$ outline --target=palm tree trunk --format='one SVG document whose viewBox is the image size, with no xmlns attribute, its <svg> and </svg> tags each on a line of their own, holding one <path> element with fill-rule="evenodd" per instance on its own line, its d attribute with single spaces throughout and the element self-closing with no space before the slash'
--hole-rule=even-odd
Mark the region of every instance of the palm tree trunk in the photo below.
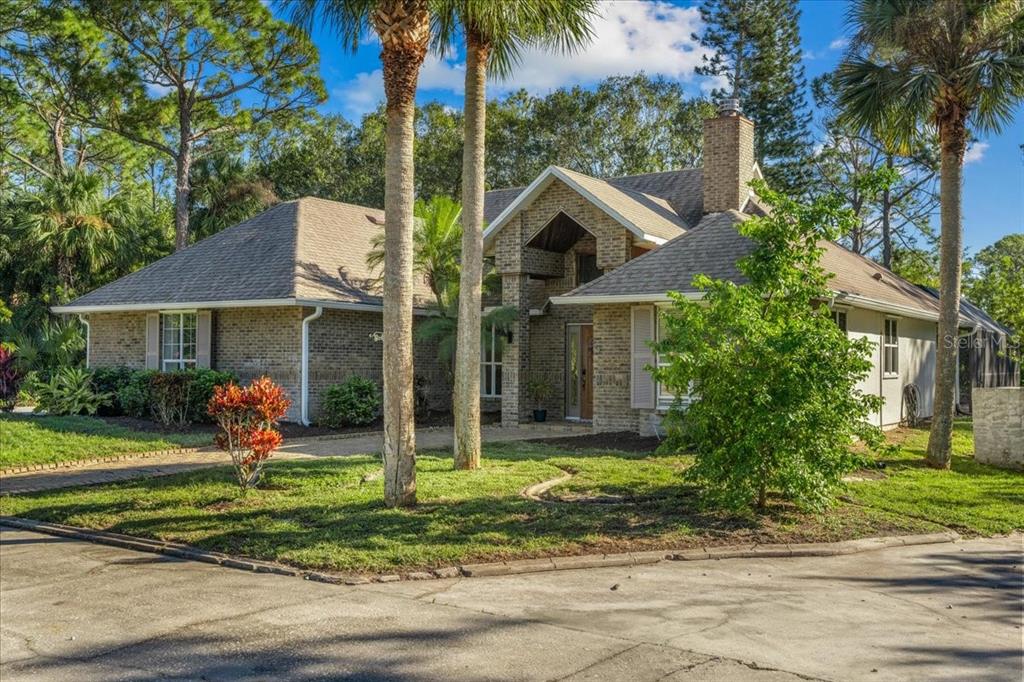
<svg viewBox="0 0 1024 682">
<path fill-rule="evenodd" d="M 481 453 L 480 412 L 481 297 L 483 250 L 482 226 L 483 222 L 485 171 L 486 75 L 490 47 L 471 30 L 467 30 L 467 54 L 464 115 L 465 129 L 462 193 L 463 206 L 462 217 L 463 230 L 459 305 L 454 386 L 454 465 L 456 469 L 475 469 L 479 467 Z"/>
<path fill-rule="evenodd" d="M 425 3 L 419 0 L 388 0 L 380 3 L 374 12 L 373 23 L 382 44 L 381 54 L 386 100 L 385 213 L 385 245 L 383 323 L 383 368 L 385 504 L 390 507 L 414 506 L 416 502 L 414 380 L 412 326 L 413 295 L 414 167 L 414 101 L 419 71 L 426 53 L 429 36 L 429 20 Z"/>
<path fill-rule="evenodd" d="M 926 462 L 934 468 L 949 468 L 951 456 L 959 318 L 962 250 L 962 216 L 961 209 L 963 156 L 966 144 L 966 132 L 962 121 L 946 121 L 940 126 L 941 152 L 940 184 L 941 218 L 940 259 L 940 307 L 936 361 L 936 389 L 932 423 L 928 444 Z"/>
</svg>

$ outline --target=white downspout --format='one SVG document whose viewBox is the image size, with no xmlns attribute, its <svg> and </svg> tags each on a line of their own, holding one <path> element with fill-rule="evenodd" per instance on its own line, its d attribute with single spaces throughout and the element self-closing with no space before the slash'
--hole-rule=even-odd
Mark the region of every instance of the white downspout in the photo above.
<svg viewBox="0 0 1024 682">
<path fill-rule="evenodd" d="M 303 425 L 308 426 L 310 423 L 308 412 L 309 395 L 309 380 L 308 376 L 309 362 L 309 323 L 321 317 L 323 312 L 323 306 L 316 306 L 315 311 L 310 315 L 302 319 L 301 357 L 300 420 Z"/>
<path fill-rule="evenodd" d="M 90 324 L 84 315 L 79 313 L 78 317 L 79 319 L 85 327 L 86 331 L 86 346 L 85 367 L 88 369 L 90 365 L 91 337 L 91 328 Z"/>
</svg>

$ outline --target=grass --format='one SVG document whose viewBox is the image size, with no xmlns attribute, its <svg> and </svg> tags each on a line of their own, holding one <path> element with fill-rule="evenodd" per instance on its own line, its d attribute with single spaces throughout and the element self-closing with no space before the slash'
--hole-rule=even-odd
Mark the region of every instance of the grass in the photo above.
<svg viewBox="0 0 1024 682">
<path fill-rule="evenodd" d="M 82 416 L 43 416 L 16 414 L 0 414 L 0 469 L 24 465 L 76 460 L 131 453 L 210 444 L 210 434 L 195 434 L 142 432 L 111 424 L 97 418 Z"/>
<path fill-rule="evenodd" d="M 996 533 L 1024 527 L 1024 475 L 975 464 L 969 459 L 970 424 L 958 423 L 953 472 L 937 472 L 918 465 L 928 433 L 909 429 L 894 435 L 905 443 L 903 454 L 886 462 L 885 479 L 850 484 L 849 501 L 821 514 L 806 514 L 780 503 L 760 517 L 702 511 L 696 503 L 696 490 L 680 481 L 680 472 L 692 462 L 688 456 L 594 450 L 567 454 L 563 447 L 533 443 L 508 443 L 485 445 L 483 469 L 470 472 L 452 470 L 449 452 L 422 453 L 417 460 L 418 507 L 407 511 L 384 508 L 379 459 L 369 456 L 271 462 L 262 488 L 241 497 L 226 467 L 124 483 L 0 498 L 0 513 L 16 515 L 192 544 L 200 547 L 306 567 L 350 571 L 382 571 L 535 556 L 754 542 L 805 542 L 936 531 L 950 526 L 970 533 Z M 528 485 L 560 476 L 566 470 L 575 475 L 552 491 L 561 502 L 542 503 L 526 499 L 519 494 Z"/>
<path fill-rule="evenodd" d="M 850 486 L 850 497 L 859 504 L 909 517 L 923 518 L 969 534 L 1002 534 L 1024 529 L 1024 473 L 1001 469 L 976 462 L 973 458 L 972 423 L 968 420 L 959 420 L 954 425 L 953 454 L 950 471 L 934 470 L 924 464 L 928 432 L 922 429 L 901 429 L 888 435 L 890 439 L 901 444 L 901 449 L 895 457 L 883 460 L 886 478 L 855 483 Z"/>
</svg>

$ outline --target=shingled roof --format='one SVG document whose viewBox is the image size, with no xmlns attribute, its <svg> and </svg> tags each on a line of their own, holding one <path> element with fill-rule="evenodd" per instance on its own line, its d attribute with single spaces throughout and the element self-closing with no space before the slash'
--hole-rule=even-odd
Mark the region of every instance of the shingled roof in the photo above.
<svg viewBox="0 0 1024 682">
<path fill-rule="evenodd" d="M 739 233 L 736 224 L 751 217 L 737 210 L 706 215 L 696 227 L 662 246 L 626 263 L 622 266 L 552 301 L 556 303 L 589 303 L 595 300 L 667 300 L 666 292 L 698 293 L 692 282 L 696 275 L 705 274 L 714 279 L 725 279 L 741 284 L 746 281 L 736 262 L 753 251 L 754 243 Z M 933 319 L 937 316 L 937 301 L 926 292 L 879 265 L 832 242 L 823 242 L 822 266 L 835 275 L 829 283 L 839 297 L 869 308 L 874 303 Z"/>
<path fill-rule="evenodd" d="M 55 312 L 86 312 L 107 309 L 154 309 L 162 307 L 224 307 L 225 303 L 245 305 L 332 304 L 380 307 L 383 299 L 375 277 L 366 265 L 366 255 L 371 249 L 371 238 L 382 229 L 384 212 L 360 206 L 309 197 L 278 204 L 246 221 L 225 230 L 61 306 L 54 308 Z M 417 304 L 426 304 L 430 299 L 426 283 L 417 282 Z"/>
<path fill-rule="evenodd" d="M 673 215 L 672 221 L 686 227 L 692 227 L 700 221 L 703 201 L 702 168 L 692 168 L 600 179 L 564 168 L 562 170 L 577 178 L 582 177 L 626 192 L 629 196 L 646 197 L 648 201 L 667 207 Z M 514 187 L 488 191 L 485 195 L 484 221 L 489 224 L 493 222 L 527 187 Z"/>
</svg>

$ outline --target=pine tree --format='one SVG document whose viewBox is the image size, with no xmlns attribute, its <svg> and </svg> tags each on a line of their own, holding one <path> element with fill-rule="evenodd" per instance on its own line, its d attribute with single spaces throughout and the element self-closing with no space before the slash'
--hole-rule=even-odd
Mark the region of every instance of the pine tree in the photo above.
<svg viewBox="0 0 1024 682">
<path fill-rule="evenodd" d="M 811 115 L 806 102 L 806 87 L 798 25 L 800 13 L 795 0 L 705 0 L 699 8 L 705 27 L 703 35 L 693 37 L 715 53 L 706 57 L 696 73 L 707 76 L 724 77 L 729 87 L 716 89 L 712 96 L 717 100 L 732 97 L 738 98 L 744 114 L 756 123 L 755 154 L 771 188 L 790 194 L 802 194 L 808 182 L 805 160 L 809 153 Z"/>
</svg>

